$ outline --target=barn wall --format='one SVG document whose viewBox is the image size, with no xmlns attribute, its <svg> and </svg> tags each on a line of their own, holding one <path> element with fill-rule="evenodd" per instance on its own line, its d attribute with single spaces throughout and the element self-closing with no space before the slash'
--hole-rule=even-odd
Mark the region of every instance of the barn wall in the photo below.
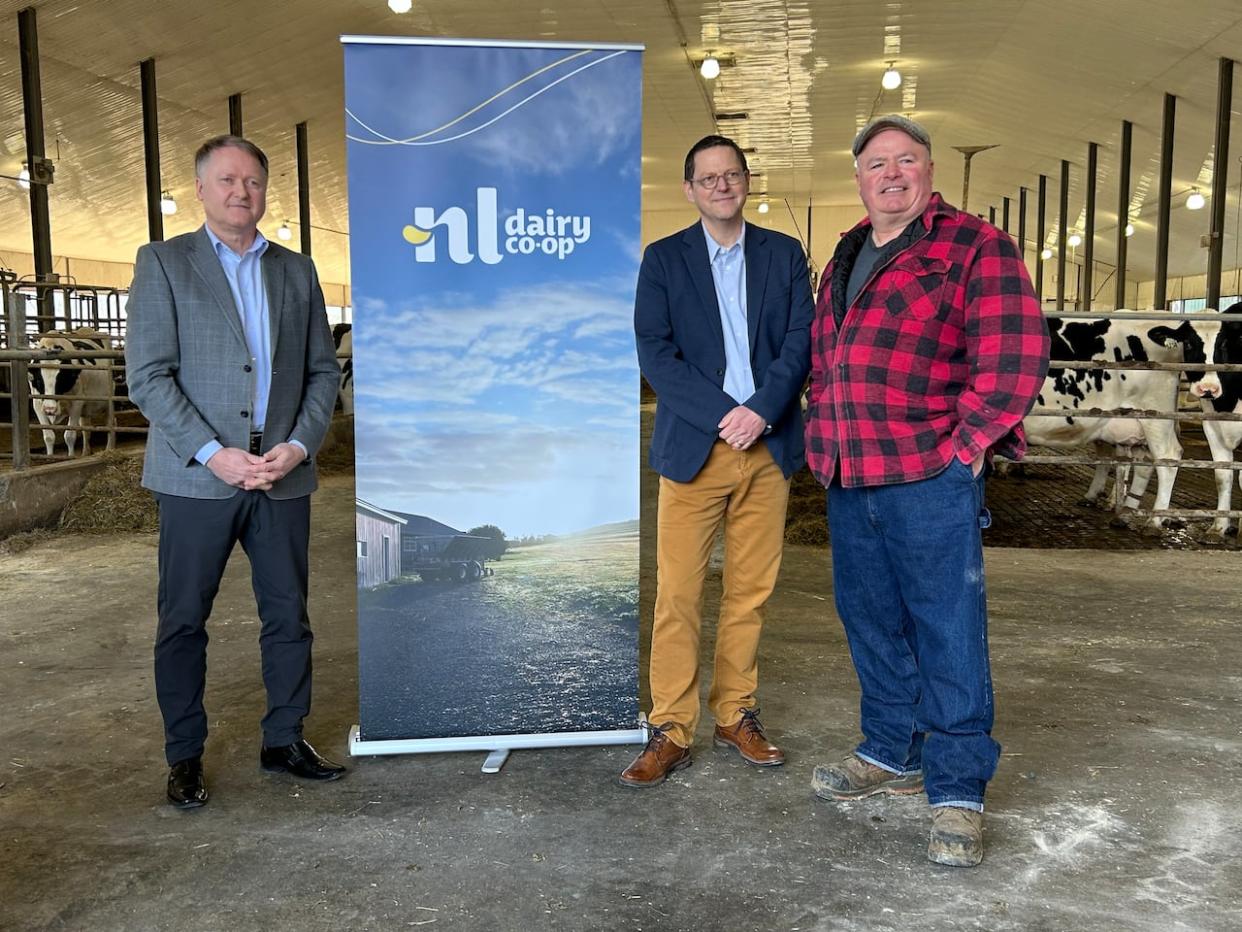
<svg viewBox="0 0 1242 932">
<path fill-rule="evenodd" d="M 821 272 L 831 257 L 839 236 L 864 218 L 862 204 L 814 206 L 811 213 L 811 253 L 816 273 Z M 759 203 L 759 196 L 752 191 L 744 218 L 749 222 L 793 236 L 805 242 L 807 227 L 807 208 L 805 202 L 794 204 L 792 210 L 780 201 L 772 200 L 770 213 L 761 216 L 751 208 Z M 687 203 L 685 209 L 644 211 L 642 215 L 642 242 L 647 244 L 685 228 L 697 219 L 693 207 Z M 1093 308 L 1105 310 L 1114 308 L 1115 282 L 1111 277 L 1111 267 L 1097 263 L 1094 274 Z M 1152 282 L 1145 283 L 1146 304 L 1141 304 L 1140 282 L 1135 281 L 1133 271 L 1127 284 L 1127 307 L 1150 307 Z M 1056 292 L 1056 257 L 1044 263 L 1044 295 L 1046 308 L 1054 303 Z M 1034 221 L 1028 223 L 1026 259 L 1029 275 L 1035 277 Z M 1067 269 L 1069 299 L 1071 304 L 1075 286 L 1074 270 Z M 1011 218 L 1011 233 L 1016 236 L 1017 225 L 1016 214 Z M 1171 285 L 1170 296 L 1177 297 L 1175 285 Z"/>
<path fill-rule="evenodd" d="M 1169 301 L 1205 297 L 1207 292 L 1207 275 L 1201 275 L 1170 278 L 1167 287 L 1167 297 Z M 1221 297 L 1242 293 L 1242 268 L 1223 271 L 1221 279 Z M 1139 300 L 1143 302 L 1140 307 L 1151 307 L 1154 296 L 1154 281 L 1146 281 L 1139 284 Z"/>
<path fill-rule="evenodd" d="M 364 588 L 373 588 L 399 576 L 401 564 L 399 542 L 399 525 L 375 515 L 358 511 L 356 515 L 356 541 L 367 541 L 367 557 L 357 559 L 359 573 Z M 383 549 L 385 535 L 388 539 L 389 573 L 384 575 Z"/>
<path fill-rule="evenodd" d="M 1114 310 L 1116 285 L 1111 266 L 1096 264 L 1093 277 L 1092 310 Z M 1044 279 L 1043 296 L 1045 311 L 1055 307 L 1057 287 L 1057 260 L 1055 255 L 1043 263 Z M 1146 303 L 1142 303 L 1142 285 L 1131 276 L 1127 280 L 1125 307 L 1130 309 L 1151 307 L 1151 283 L 1147 283 Z M 1067 263 L 1066 308 L 1073 308 L 1081 274 L 1076 266 Z M 1033 282 L 1036 274 L 1034 254 L 1029 247 L 1026 254 L 1026 264 Z"/>
<path fill-rule="evenodd" d="M 86 259 L 64 256 L 53 256 L 53 271 L 80 284 L 123 289 L 128 289 L 133 280 L 133 263 Z M 20 276 L 34 277 L 34 265 L 32 253 L 4 250 L 5 263 Z M 350 305 L 349 285 L 326 282 L 321 282 L 326 304 L 339 307 Z"/>
</svg>

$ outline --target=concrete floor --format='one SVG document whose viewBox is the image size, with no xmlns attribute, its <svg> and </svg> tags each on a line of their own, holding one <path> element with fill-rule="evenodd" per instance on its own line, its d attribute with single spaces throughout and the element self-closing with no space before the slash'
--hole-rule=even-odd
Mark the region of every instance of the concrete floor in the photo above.
<svg viewBox="0 0 1242 932">
<path fill-rule="evenodd" d="M 778 770 L 757 770 L 710 746 L 710 722 L 702 726 L 694 765 L 657 790 L 627 791 L 613 782 L 636 748 L 516 751 L 500 775 L 481 775 L 482 754 L 359 759 L 341 784 L 304 785 L 258 772 L 258 722 L 263 710 L 253 609 L 244 557 L 232 563 L 213 616 L 208 701 L 213 733 L 206 760 L 213 801 L 202 811 L 176 813 L 163 801 L 164 768 L 150 666 L 155 576 L 154 536 L 120 535 L 107 539 L 62 536 L 0 560 L 0 929 L 193 930 L 349 929 L 586 930 L 1145 930 L 1242 928 L 1242 780 L 1242 642 L 1237 636 L 1242 555 L 1234 552 L 1108 552 L 990 549 L 987 555 L 1001 768 L 988 794 L 987 860 L 975 871 L 937 867 L 924 860 L 928 812 L 918 799 L 831 805 L 809 792 L 811 767 L 841 755 L 855 741 L 857 689 L 831 596 L 826 550 L 790 547 L 770 611 L 762 659 L 763 720 L 791 760 Z M 340 759 L 357 712 L 352 480 L 334 476 L 315 498 L 312 591 L 316 646 L 316 701 L 307 736 Z M 645 581 L 651 580 L 651 535 L 644 540 Z M 709 614 L 718 598 L 718 575 L 709 593 Z M 651 586 L 647 584 L 643 616 L 649 626 Z M 648 481 L 644 517 L 654 504 Z"/>
</svg>

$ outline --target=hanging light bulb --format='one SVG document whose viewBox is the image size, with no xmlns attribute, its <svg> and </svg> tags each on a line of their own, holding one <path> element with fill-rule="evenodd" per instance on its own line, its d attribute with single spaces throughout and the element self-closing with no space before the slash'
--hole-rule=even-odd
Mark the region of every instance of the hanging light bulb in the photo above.
<svg viewBox="0 0 1242 932">
<path fill-rule="evenodd" d="M 1135 228 L 1133 223 L 1127 223 L 1125 227 L 1124 234 L 1127 238 L 1133 236 L 1135 232 Z"/>
<path fill-rule="evenodd" d="M 1050 260 L 1053 256 L 1053 252 L 1051 248 L 1044 248 L 1041 252 L 1041 258 L 1044 260 Z"/>
<path fill-rule="evenodd" d="M 882 87 L 886 90 L 894 90 L 901 86 L 902 82 L 902 77 L 899 71 L 895 70 L 895 61 L 890 61 L 887 68 L 882 77 Z"/>
<path fill-rule="evenodd" d="M 393 13 L 400 14 L 408 13 L 412 7 L 412 0 L 388 0 L 388 7 Z"/>
<path fill-rule="evenodd" d="M 721 68 L 719 61 L 714 55 L 709 54 L 702 62 L 700 68 L 700 72 L 703 78 L 707 80 L 712 80 L 719 76 Z"/>
<path fill-rule="evenodd" d="M 1202 193 L 1195 187 L 1187 197 L 1186 204 L 1187 209 L 1192 210 L 1198 210 L 1203 208 L 1206 203 L 1206 199 Z"/>
<path fill-rule="evenodd" d="M 29 190 L 30 186 L 30 173 L 24 162 L 23 166 L 18 176 L 18 185 L 24 190 Z"/>
<path fill-rule="evenodd" d="M 757 209 L 760 214 L 766 214 L 770 211 L 770 206 L 768 201 L 766 197 L 760 201 Z"/>
<path fill-rule="evenodd" d="M 288 241 L 292 239 L 292 232 L 287 219 L 277 228 L 276 234 L 279 239 L 283 241 Z"/>
<path fill-rule="evenodd" d="M 1077 233 L 1072 233 L 1067 240 L 1069 246 L 1076 248 L 1083 243 L 1082 236 Z"/>
<path fill-rule="evenodd" d="M 166 190 L 161 193 L 160 210 L 163 215 L 170 216 L 176 213 L 178 208 L 175 200 L 173 196 L 169 191 Z"/>
</svg>

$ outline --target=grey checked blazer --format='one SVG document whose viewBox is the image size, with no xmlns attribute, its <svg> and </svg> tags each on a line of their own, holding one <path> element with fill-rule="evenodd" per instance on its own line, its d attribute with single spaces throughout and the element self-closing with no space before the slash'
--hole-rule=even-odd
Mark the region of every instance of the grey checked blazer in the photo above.
<svg viewBox="0 0 1242 932">
<path fill-rule="evenodd" d="M 142 484 L 153 491 L 191 498 L 226 499 L 240 491 L 218 479 L 193 457 L 202 446 L 214 438 L 227 447 L 246 449 L 249 443 L 253 374 L 240 316 L 225 274 L 204 226 L 195 232 L 140 247 L 127 306 L 126 366 L 130 396 L 150 422 Z M 288 499 L 309 495 L 317 486 L 313 462 L 329 427 L 340 374 L 315 267 L 309 258 L 270 242 L 261 262 L 271 321 L 272 380 L 262 446 L 265 451 L 283 441 L 298 440 L 310 455 L 267 493 L 273 499 Z"/>
</svg>

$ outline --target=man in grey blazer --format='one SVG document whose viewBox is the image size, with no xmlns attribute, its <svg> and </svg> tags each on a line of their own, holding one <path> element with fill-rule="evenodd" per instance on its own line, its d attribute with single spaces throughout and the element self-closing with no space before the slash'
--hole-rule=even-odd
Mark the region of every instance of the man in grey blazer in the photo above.
<svg viewBox="0 0 1242 932">
<path fill-rule="evenodd" d="M 268 772 L 289 772 L 303 779 L 331 780 L 342 776 L 344 768 L 321 757 L 301 736 L 311 697 L 311 632 L 306 612 L 310 499 L 317 483 L 312 459 L 328 430 L 340 376 L 321 291 L 312 260 L 266 240 L 256 228 L 265 211 L 268 159 L 252 142 L 236 136 L 219 136 L 204 143 L 195 156 L 196 190 L 206 221 L 196 232 L 140 247 L 127 308 L 126 364 L 130 395 L 150 422 L 142 484 L 156 494 L 160 513 L 158 627 L 155 649 L 156 692 L 164 722 L 169 801 L 179 809 L 201 807 L 208 799 L 201 759 L 208 726 L 203 701 L 206 666 L 206 622 L 230 553 L 239 540 L 249 559 L 261 625 L 260 642 L 267 699 L 260 764 Z"/>
</svg>

